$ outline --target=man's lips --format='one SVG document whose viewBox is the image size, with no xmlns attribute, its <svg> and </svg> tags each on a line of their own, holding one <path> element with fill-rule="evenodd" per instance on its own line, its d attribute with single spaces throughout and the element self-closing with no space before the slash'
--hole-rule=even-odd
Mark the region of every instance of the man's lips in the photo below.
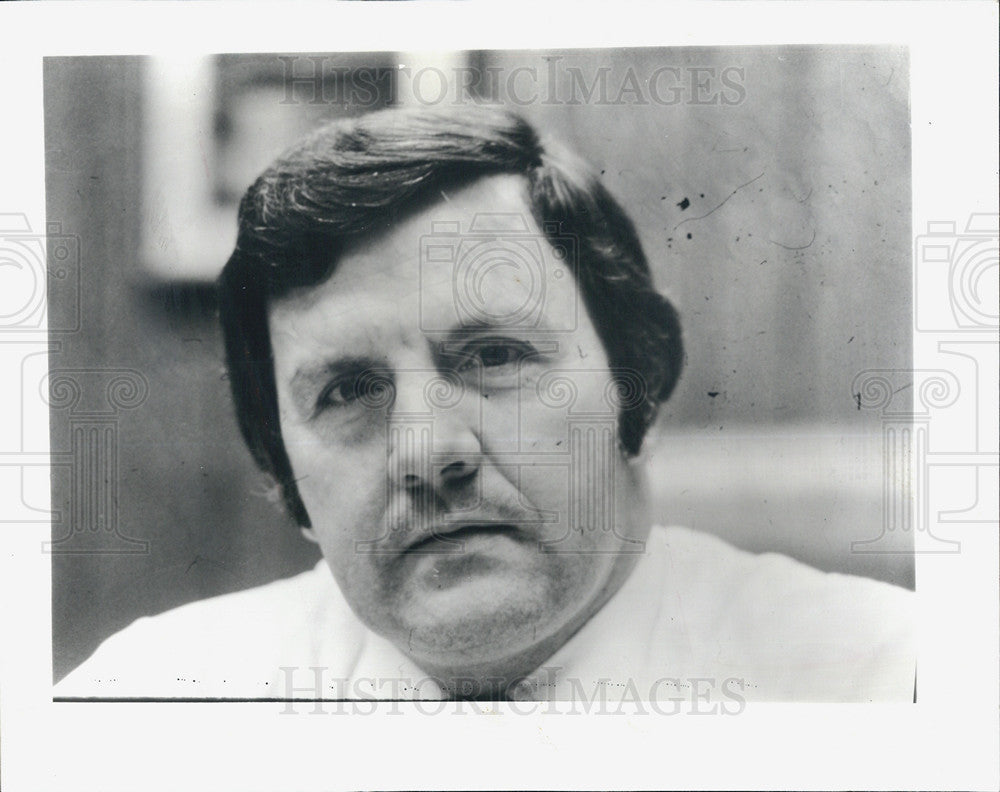
<svg viewBox="0 0 1000 792">
<path fill-rule="evenodd" d="M 490 523 L 457 522 L 437 526 L 431 533 L 420 538 L 406 547 L 403 553 L 461 553 L 466 539 L 483 536 L 504 536 L 516 538 L 522 535 L 521 529 L 511 523 L 488 522 Z"/>
</svg>

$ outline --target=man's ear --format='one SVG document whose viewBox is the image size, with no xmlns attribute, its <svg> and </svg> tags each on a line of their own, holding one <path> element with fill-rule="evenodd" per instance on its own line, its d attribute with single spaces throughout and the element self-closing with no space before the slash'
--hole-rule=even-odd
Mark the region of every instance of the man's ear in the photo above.
<svg viewBox="0 0 1000 792">
<path fill-rule="evenodd" d="M 314 530 L 311 526 L 300 527 L 301 535 L 307 540 L 314 543 L 318 544 L 318 538 Z"/>
</svg>

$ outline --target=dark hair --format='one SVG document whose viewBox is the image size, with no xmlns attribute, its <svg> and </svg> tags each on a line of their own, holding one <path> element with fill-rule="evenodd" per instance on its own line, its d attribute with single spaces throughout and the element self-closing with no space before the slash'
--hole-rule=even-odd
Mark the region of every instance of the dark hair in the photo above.
<svg viewBox="0 0 1000 792">
<path fill-rule="evenodd" d="M 595 176 L 568 155 L 541 143 L 533 128 L 516 115 L 500 109 L 471 106 L 444 111 L 429 109 L 389 109 L 322 127 L 285 153 L 258 178 L 241 200 L 237 244 L 219 279 L 219 305 L 229 376 L 240 429 L 259 467 L 276 479 L 292 517 L 303 527 L 311 524 L 299 495 L 281 433 L 267 316 L 268 302 L 296 288 L 318 285 L 330 276 L 346 243 L 390 229 L 400 216 L 433 199 L 443 187 L 466 184 L 491 174 L 519 174 L 525 176 L 531 212 L 549 238 L 575 236 L 577 246 L 576 276 L 584 304 L 608 355 L 611 370 L 626 394 L 619 415 L 619 441 L 628 454 L 637 454 L 660 403 L 668 398 L 679 376 L 682 359 L 680 325 L 672 304 L 655 290 L 650 271 L 632 222 Z"/>
</svg>

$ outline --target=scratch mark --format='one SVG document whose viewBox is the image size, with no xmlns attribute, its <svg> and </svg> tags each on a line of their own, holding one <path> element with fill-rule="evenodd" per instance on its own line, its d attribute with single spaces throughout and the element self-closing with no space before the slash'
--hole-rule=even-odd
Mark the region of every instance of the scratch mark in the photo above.
<svg viewBox="0 0 1000 792">
<path fill-rule="evenodd" d="M 799 246 L 789 246 L 776 241 L 769 238 L 768 241 L 784 249 L 792 251 L 802 250 L 808 248 L 814 243 L 816 236 L 816 230 L 814 227 L 810 241 L 807 244 Z"/>
<path fill-rule="evenodd" d="M 700 216 L 688 218 L 679 222 L 673 229 L 674 232 L 682 225 L 688 222 L 704 219 L 719 209 L 733 197 L 737 192 L 753 183 L 763 176 L 764 172 L 735 188 L 724 200 L 708 212 Z"/>
</svg>

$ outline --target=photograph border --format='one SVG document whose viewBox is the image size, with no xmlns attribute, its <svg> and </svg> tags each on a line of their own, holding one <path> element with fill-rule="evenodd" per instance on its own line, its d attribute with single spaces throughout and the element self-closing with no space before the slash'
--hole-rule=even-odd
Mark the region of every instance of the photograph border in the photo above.
<svg viewBox="0 0 1000 792">
<path fill-rule="evenodd" d="M 205 4 L 20 4 L 0 16 L 18 34 L 0 56 L 5 94 L 19 121 L 6 127 L 0 213 L 22 214 L 31 230 L 47 229 L 45 207 L 41 56 L 59 54 L 166 52 L 178 46 L 205 52 L 410 50 L 417 29 L 422 50 L 797 43 L 889 43 L 910 48 L 914 256 L 917 269 L 913 372 L 929 372 L 924 397 L 947 416 L 929 418 L 935 432 L 916 433 L 908 476 L 918 490 L 928 529 L 917 532 L 919 698 L 914 705 L 752 704 L 733 717 L 700 718 L 697 703 L 666 719 L 630 713 L 564 718 L 509 702 L 428 717 L 413 705 L 373 703 L 367 717 L 283 716 L 278 704 L 60 704 L 51 702 L 51 571 L 41 543 L 51 540 L 49 524 L 6 514 L 0 577 L 5 635 L 0 702 L 4 789 L 32 789 L 231 788 L 947 788 L 990 789 L 998 786 L 998 535 L 988 487 L 996 466 L 997 336 L 992 325 L 954 326 L 941 317 L 969 315 L 969 303 L 953 303 L 948 292 L 925 297 L 921 266 L 930 234 L 968 235 L 997 218 L 997 9 L 995 4 L 818 3 L 616 4 L 613 16 L 597 5 L 356 4 L 246 5 L 224 2 Z M 45 468 L 48 464 L 48 406 L 10 386 L 5 392 L 3 464 Z M 42 327 L 4 336 L 5 382 L 19 384 L 24 361 L 57 347 Z M 955 552 L 934 552 L 941 524 L 961 545 Z M 932 372 L 950 371 L 964 398 L 945 390 Z"/>
</svg>

